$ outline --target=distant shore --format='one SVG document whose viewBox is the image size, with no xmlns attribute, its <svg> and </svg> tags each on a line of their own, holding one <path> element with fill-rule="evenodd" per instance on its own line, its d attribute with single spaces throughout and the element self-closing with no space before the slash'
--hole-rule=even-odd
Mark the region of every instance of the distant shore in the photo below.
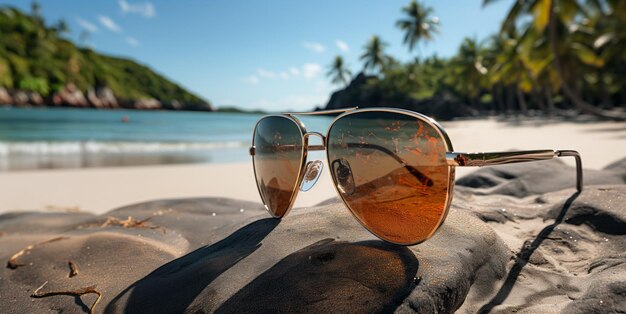
<svg viewBox="0 0 626 314">
<path fill-rule="evenodd" d="M 46 96 L 43 96 L 35 91 L 15 89 L 6 89 L 0 85 L 0 105 L 5 105 L 19 107 L 55 107 L 88 108 L 113 109 L 121 108 L 126 109 L 149 110 L 176 110 L 199 111 L 216 111 L 208 102 L 201 102 L 193 103 L 176 100 L 161 100 L 149 97 L 133 99 L 121 99 L 115 96 L 113 91 L 106 86 L 89 88 L 85 93 L 72 84 L 67 84 L 58 91 Z"/>
</svg>

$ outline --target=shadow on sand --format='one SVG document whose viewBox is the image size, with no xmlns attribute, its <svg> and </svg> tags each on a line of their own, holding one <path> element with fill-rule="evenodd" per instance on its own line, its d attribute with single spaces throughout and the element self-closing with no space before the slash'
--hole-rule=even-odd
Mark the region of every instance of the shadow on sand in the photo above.
<svg viewBox="0 0 626 314">
<path fill-rule="evenodd" d="M 378 240 L 350 243 L 325 239 L 301 249 L 285 257 L 266 270 L 256 275 L 254 279 L 224 302 L 213 300 L 205 288 L 227 270 L 260 248 L 262 242 L 280 222 L 275 219 L 263 219 L 245 226 L 219 242 L 199 249 L 162 266 L 127 288 L 110 302 L 105 311 L 109 313 L 129 312 L 136 313 L 152 313 L 159 312 L 178 313 L 188 311 L 213 312 L 232 313 L 253 312 L 257 313 L 272 312 L 354 312 L 385 312 L 394 310 L 414 288 L 419 263 L 413 252 L 406 248 L 386 243 Z M 273 252 L 260 250 L 255 256 L 261 259 L 272 260 Z M 219 289 L 227 289 L 230 287 L 213 287 Z"/>
<path fill-rule="evenodd" d="M 161 313 L 183 313 L 199 294 L 216 278 L 241 260 L 255 251 L 261 246 L 261 242 L 280 222 L 276 219 L 268 218 L 256 221 L 243 227 L 224 239 L 214 244 L 200 248 L 160 267 L 127 288 L 110 302 L 104 312 Z"/>
<path fill-rule="evenodd" d="M 415 286 L 415 277 L 419 264 L 414 254 L 408 248 L 386 243 L 379 240 L 350 243 L 324 239 L 291 254 L 260 275 L 225 302 L 217 309 L 216 313 L 253 313 L 287 312 L 348 313 L 357 311 L 362 313 L 391 312 L 402 302 Z"/>
<path fill-rule="evenodd" d="M 563 220 L 568 210 L 577 197 L 580 195 L 580 192 L 576 192 L 566 200 L 561 210 L 553 223 L 543 228 L 534 240 L 529 244 L 523 246 L 518 253 L 513 266 L 509 272 L 502 286 L 495 296 L 486 304 L 479 309 L 478 313 L 489 313 L 495 307 L 501 304 L 506 300 L 513 288 L 520 274 L 524 267 L 528 262 L 531 256 L 542 243 Z"/>
</svg>

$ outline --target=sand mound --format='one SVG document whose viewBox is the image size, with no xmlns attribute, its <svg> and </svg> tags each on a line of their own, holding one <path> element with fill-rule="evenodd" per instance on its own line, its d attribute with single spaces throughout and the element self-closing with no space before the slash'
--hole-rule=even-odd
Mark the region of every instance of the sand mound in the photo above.
<svg viewBox="0 0 626 314">
<path fill-rule="evenodd" d="M 96 308 L 97 312 L 289 312 L 372 312 L 389 311 L 429 313 L 466 312 L 550 312 L 580 313 L 616 311 L 626 309 L 626 158 L 602 171 L 585 171 L 586 187 L 581 195 L 574 193 L 574 169 L 556 161 L 485 168 L 459 181 L 448 219 L 437 234 L 425 243 L 411 247 L 399 247 L 377 240 L 360 226 L 338 200 L 329 200 L 315 207 L 295 209 L 282 222 L 269 218 L 260 204 L 217 198 L 165 200 L 130 205 L 99 216 L 83 213 L 11 213 L 0 216 L 0 257 L 8 264 L 0 272 L 0 312 L 87 312 L 99 296 L 94 293 L 76 296 L 90 286 L 102 295 Z M 36 293 L 65 292 L 33 299 L 32 293 L 46 282 Z"/>
</svg>

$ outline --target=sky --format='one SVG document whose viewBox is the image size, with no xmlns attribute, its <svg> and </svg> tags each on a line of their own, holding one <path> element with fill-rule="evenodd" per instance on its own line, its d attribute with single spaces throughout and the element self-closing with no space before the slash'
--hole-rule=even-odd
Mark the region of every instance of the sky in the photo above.
<svg viewBox="0 0 626 314">
<path fill-rule="evenodd" d="M 44 18 L 50 24 L 62 19 L 66 21 L 71 31 L 67 36 L 76 43 L 89 46 L 101 53 L 129 58 L 145 65 L 212 103 L 216 107 L 234 106 L 246 109 L 260 109 L 268 111 L 288 111 L 307 110 L 326 104 L 332 92 L 342 87 L 331 83 L 326 73 L 335 56 L 341 55 L 353 73 L 358 73 L 363 65 L 359 58 L 366 42 L 375 34 L 388 44 L 386 53 L 402 61 L 433 55 L 448 57 L 454 55 L 465 36 L 481 40 L 497 31 L 512 1 L 499 1 L 487 7 L 482 7 L 482 0 L 426 0 L 421 3 L 434 9 L 434 15 L 440 19 L 440 32 L 433 41 L 427 43 L 412 52 L 402 43 L 403 33 L 394 23 L 403 17 L 401 10 L 410 0 L 273 0 L 256 1 L 248 0 L 179 0 L 175 1 L 149 0 L 103 0 L 95 1 L 73 0 L 39 0 Z M 29 12 L 31 2 L 27 0 L 0 0 L 0 5 L 9 5 Z M 80 41 L 83 30 L 90 34 L 85 41 Z"/>
</svg>

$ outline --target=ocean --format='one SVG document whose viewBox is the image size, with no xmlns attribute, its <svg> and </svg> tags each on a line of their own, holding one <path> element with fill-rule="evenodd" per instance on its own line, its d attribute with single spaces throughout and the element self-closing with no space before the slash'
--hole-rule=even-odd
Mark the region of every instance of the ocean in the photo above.
<svg viewBox="0 0 626 314">
<path fill-rule="evenodd" d="M 247 151 L 251 143 L 253 127 L 262 114 L 166 111 L 111 110 L 40 107 L 22 108 L 2 106 L 0 110 L 0 171 L 39 169 L 151 165 L 170 164 L 244 162 L 251 161 Z M 304 121 L 308 130 L 324 133 L 332 118 L 327 117 L 306 117 Z"/>
</svg>

